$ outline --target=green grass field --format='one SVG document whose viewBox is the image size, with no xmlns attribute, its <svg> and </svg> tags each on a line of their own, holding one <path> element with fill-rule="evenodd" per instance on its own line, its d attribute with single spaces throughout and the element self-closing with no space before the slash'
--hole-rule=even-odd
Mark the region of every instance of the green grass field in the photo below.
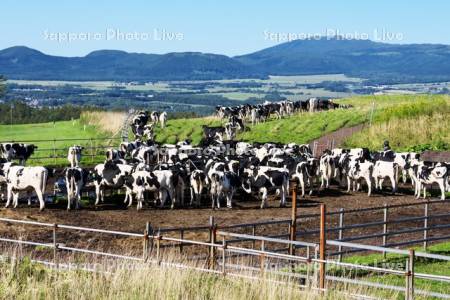
<svg viewBox="0 0 450 300">
<path fill-rule="evenodd" d="M 52 123 L 28 124 L 12 125 L 0 125 L 0 141 L 14 141 L 35 144 L 38 148 L 29 163 L 31 165 L 37 165 L 41 164 L 52 165 L 65 165 L 67 162 L 66 158 L 67 150 L 65 149 L 75 144 L 84 146 L 86 148 L 84 152 L 86 154 L 83 161 L 91 162 L 92 158 L 86 155 L 102 155 L 101 150 L 90 149 L 93 147 L 109 143 L 109 140 L 94 140 L 100 138 L 106 138 L 110 136 L 100 131 L 96 126 L 83 124 L 78 120 L 72 121 L 64 121 Z M 53 157 L 49 159 L 40 159 L 37 157 Z M 64 141 L 54 141 L 54 140 L 68 139 Z M 99 160 L 95 156 L 94 161 Z M 55 151 L 53 149 L 62 149 Z"/>
<path fill-rule="evenodd" d="M 254 126 L 249 125 L 246 131 L 238 134 L 237 139 L 252 142 L 266 142 L 270 141 L 287 143 L 291 142 L 306 143 L 338 129 L 364 123 L 372 126 L 366 126 L 364 130 L 347 139 L 344 144 L 349 147 L 366 147 L 377 150 L 384 140 L 389 139 L 394 150 L 415 149 L 419 151 L 426 149 L 444 150 L 449 149 L 450 139 L 450 97 L 441 95 L 385 95 L 383 96 L 364 96 L 341 99 L 340 103 L 354 105 L 352 109 L 326 111 L 314 113 L 299 113 L 287 118 L 279 120 L 272 119 Z M 8 141 L 51 140 L 44 142 L 34 142 L 40 149 L 34 156 L 50 156 L 55 154 L 52 149 L 54 145 L 53 139 L 82 139 L 110 137 L 105 131 L 108 124 L 112 124 L 111 118 L 106 118 L 112 113 L 105 113 L 105 118 L 101 114 L 90 122 L 78 120 L 52 123 L 17 125 L 0 125 L 0 141 Z M 179 119 L 169 120 L 166 128 L 162 129 L 157 127 L 155 132 L 157 141 L 164 143 L 173 143 L 189 138 L 196 144 L 200 142 L 202 135 L 202 125 L 216 126 L 223 123 L 218 118 L 210 117 L 190 119 Z M 87 147 L 91 145 L 91 141 L 65 141 L 55 143 L 56 148 L 65 148 L 74 144 L 81 144 Z M 51 164 L 65 164 L 65 160 L 52 159 L 44 163 Z M 104 144 L 117 146 L 118 141 L 110 142 L 103 142 L 93 141 L 92 145 Z M 101 152 L 96 152 L 88 148 L 86 153 L 102 155 Z M 65 155 L 64 151 L 57 151 L 57 156 Z M 97 119 L 98 126 L 88 125 L 84 129 L 84 124 L 95 124 Z M 42 161 L 29 162 L 35 164 Z"/>
</svg>

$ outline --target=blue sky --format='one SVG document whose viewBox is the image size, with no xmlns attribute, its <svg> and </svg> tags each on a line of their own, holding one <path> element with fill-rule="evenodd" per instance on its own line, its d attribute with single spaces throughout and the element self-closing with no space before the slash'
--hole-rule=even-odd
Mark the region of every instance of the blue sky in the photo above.
<svg viewBox="0 0 450 300">
<path fill-rule="evenodd" d="M 117 49 L 131 52 L 160 53 L 180 51 L 196 51 L 234 55 L 249 53 L 282 42 L 285 34 L 297 35 L 328 34 L 336 32 L 358 37 L 383 40 L 387 42 L 406 43 L 439 43 L 450 44 L 450 19 L 448 15 L 450 8 L 450 2 L 431 0 L 427 1 L 385 0 L 369 1 L 260 1 L 211 0 L 185 1 L 105 1 L 101 0 L 53 1 L 34 1 L 2 0 L 0 14 L 0 49 L 16 45 L 25 45 L 53 55 L 74 56 L 82 56 L 94 50 L 103 49 Z M 68 42 L 68 33 L 72 35 L 73 40 Z M 138 33 L 138 37 L 124 37 Z M 165 31 L 165 40 L 161 40 Z M 176 40 L 168 40 L 171 36 Z M 89 40 L 86 34 L 91 34 Z"/>
</svg>

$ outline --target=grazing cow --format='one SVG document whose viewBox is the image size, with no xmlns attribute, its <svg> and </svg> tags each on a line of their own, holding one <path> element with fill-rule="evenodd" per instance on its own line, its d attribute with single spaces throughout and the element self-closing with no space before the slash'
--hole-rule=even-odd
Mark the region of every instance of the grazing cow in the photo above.
<svg viewBox="0 0 450 300">
<path fill-rule="evenodd" d="M 317 111 L 319 102 L 320 101 L 316 98 L 310 98 L 309 101 L 309 112 L 312 113 L 316 111 Z"/>
<path fill-rule="evenodd" d="M 165 111 L 161 113 L 159 117 L 160 124 L 161 128 L 165 128 L 165 127 L 167 120 L 167 111 L 166 113 Z"/>
<path fill-rule="evenodd" d="M 368 196 L 372 195 L 371 194 L 372 184 L 372 178 L 374 166 L 372 162 L 367 161 L 361 162 L 361 159 L 356 159 L 354 158 L 349 160 L 348 164 L 347 181 L 347 192 L 350 192 L 350 188 L 353 183 L 353 191 L 359 190 L 361 178 L 365 180 L 368 187 Z M 357 186 L 355 190 L 355 183 L 357 183 Z"/>
<path fill-rule="evenodd" d="M 439 164 L 433 167 L 427 166 L 423 163 L 422 163 L 415 167 L 417 171 L 417 182 L 416 182 L 418 193 L 417 198 L 419 198 L 422 190 L 423 190 L 423 198 L 426 199 L 426 188 L 429 184 L 430 186 L 434 183 L 438 183 L 441 193 L 441 200 L 445 200 L 445 196 L 446 186 L 448 184 L 449 170 L 448 166 L 444 164 Z"/>
<path fill-rule="evenodd" d="M 126 178 L 132 174 L 134 170 L 134 167 L 130 165 L 114 163 L 116 162 L 109 160 L 102 164 L 96 165 L 92 173 L 94 179 L 94 183 L 96 194 L 96 198 L 95 205 L 98 205 L 100 201 L 104 203 L 104 188 L 109 187 L 119 189 L 123 187 L 128 188 L 124 184 Z M 125 202 L 127 199 L 127 195 L 126 193 Z"/>
<path fill-rule="evenodd" d="M 265 167 L 261 166 L 257 168 L 244 169 L 241 175 L 243 180 L 242 181 L 242 187 L 244 191 L 250 194 L 253 189 L 257 190 L 261 195 L 261 208 L 265 208 L 267 205 L 267 198 L 269 190 L 276 189 L 278 196 L 281 192 L 280 207 L 284 207 L 286 200 L 286 196 L 289 190 L 289 173 L 287 169 L 281 168 Z"/>
<path fill-rule="evenodd" d="M 307 183 L 310 187 L 309 195 L 313 194 L 313 185 L 315 180 L 319 174 L 319 161 L 314 158 L 308 158 L 308 159 L 297 164 L 295 171 L 295 173 L 292 178 L 297 180 L 300 184 L 302 192 L 301 196 L 304 197 L 305 195 L 305 186 Z"/>
<path fill-rule="evenodd" d="M 88 179 L 89 172 L 85 169 L 81 168 L 77 166 L 75 167 L 71 167 L 66 169 L 65 174 L 65 178 L 67 193 L 67 200 L 68 204 L 67 206 L 67 210 L 70 210 L 74 200 L 75 202 L 75 209 L 79 209 L 81 198 L 81 192 L 83 188 L 86 184 Z"/>
<path fill-rule="evenodd" d="M 375 162 L 373 170 L 373 176 L 375 183 L 375 188 L 380 190 L 381 192 L 382 188 L 383 182 L 385 178 L 389 178 L 391 182 L 392 188 L 392 193 L 395 193 L 397 189 L 397 183 L 398 169 L 399 167 L 397 163 L 389 161 L 385 161 L 379 160 Z"/>
<path fill-rule="evenodd" d="M 240 184 L 240 180 L 238 176 L 233 172 L 225 171 L 227 172 L 215 171 L 211 174 L 211 186 L 210 190 L 212 202 L 212 209 L 214 209 L 216 204 L 218 209 L 220 207 L 220 198 L 225 195 L 226 200 L 226 204 L 227 208 L 232 208 L 232 199 L 234 194 L 236 190 Z"/>
<path fill-rule="evenodd" d="M 141 127 L 146 125 L 149 119 L 149 116 L 147 111 L 141 111 L 133 117 L 132 121 L 132 125 L 140 126 Z"/>
<path fill-rule="evenodd" d="M 190 176 L 190 184 L 191 200 L 190 205 L 192 206 L 194 202 L 196 202 L 196 206 L 200 206 L 201 204 L 201 196 L 203 189 L 206 184 L 206 174 L 201 170 L 193 170 Z"/>
<path fill-rule="evenodd" d="M 157 124 L 159 120 L 159 112 L 155 111 L 153 111 L 150 115 L 150 120 L 153 122 L 151 123 Z"/>
<path fill-rule="evenodd" d="M 329 183 L 331 179 L 334 176 L 335 172 L 335 161 L 333 158 L 331 151 L 327 150 L 323 152 L 325 153 L 320 157 L 319 167 L 319 171 L 321 178 L 321 184 L 320 188 L 323 188 L 325 184 L 325 188 L 329 188 Z"/>
<path fill-rule="evenodd" d="M 212 127 L 210 126 L 202 125 L 203 135 L 203 137 L 205 140 L 210 139 L 217 139 L 221 141 L 223 140 L 223 136 L 225 133 L 225 128 L 221 126 L 216 126 Z"/>
<path fill-rule="evenodd" d="M 7 188 L 7 198 L 6 207 L 8 207 L 12 199 L 13 201 L 14 208 L 18 206 L 19 191 L 23 191 L 33 189 L 38 197 L 40 204 L 40 212 L 45 208 L 44 195 L 46 185 L 48 176 L 48 170 L 43 167 L 34 167 L 14 166 L 10 166 L 6 172 Z"/>
<path fill-rule="evenodd" d="M 68 148 L 68 156 L 67 158 L 72 168 L 77 167 L 78 167 L 81 160 L 82 151 L 84 148 L 84 147 L 76 145 L 73 146 Z"/>
<path fill-rule="evenodd" d="M 19 164 L 24 165 L 28 159 L 34 152 L 38 147 L 32 144 L 7 143 L 1 143 L 0 146 L 0 151 L 1 157 L 6 159 L 10 161 L 14 159 L 18 159 L 19 160 Z"/>
</svg>

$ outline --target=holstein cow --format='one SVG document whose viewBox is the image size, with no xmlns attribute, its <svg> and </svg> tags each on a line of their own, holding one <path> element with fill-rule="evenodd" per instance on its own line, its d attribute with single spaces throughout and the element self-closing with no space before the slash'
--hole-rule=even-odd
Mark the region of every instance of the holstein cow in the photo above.
<svg viewBox="0 0 450 300">
<path fill-rule="evenodd" d="M 124 186 L 125 179 L 133 173 L 134 167 L 130 165 L 122 164 L 118 164 L 113 161 L 109 160 L 103 164 L 96 165 L 92 173 L 94 180 L 95 189 L 96 193 L 96 198 L 95 205 L 98 205 L 100 201 L 104 202 L 104 189 L 107 187 L 115 188 L 118 189 L 123 187 L 127 190 L 127 186 Z M 124 201 L 127 201 L 127 193 Z"/>
<path fill-rule="evenodd" d="M 240 184 L 240 180 L 238 176 L 233 172 L 228 171 L 224 172 L 218 171 L 214 171 L 211 175 L 211 182 L 210 186 L 211 186 L 210 190 L 212 202 L 212 209 L 214 209 L 216 203 L 218 209 L 220 206 L 220 200 L 223 195 L 226 199 L 226 204 L 227 208 L 232 208 L 232 199 L 234 194 L 236 190 Z"/>
<path fill-rule="evenodd" d="M 25 165 L 26 161 L 34 152 L 34 150 L 38 148 L 38 147 L 32 144 L 7 143 L 1 143 L 0 146 L 0 152 L 1 156 L 9 161 L 14 160 L 12 159 L 17 159 L 19 160 L 19 164 L 24 165 Z"/>
<path fill-rule="evenodd" d="M 438 183 L 441 193 L 441 200 L 445 200 L 445 194 L 448 177 L 450 172 L 447 165 L 442 164 L 438 164 L 434 167 L 427 166 L 422 163 L 415 167 L 417 171 L 417 185 L 418 195 L 415 197 L 420 198 L 420 192 L 423 191 L 423 198 L 426 198 L 426 188 L 429 184 L 430 186 L 434 183 Z"/>
<path fill-rule="evenodd" d="M 67 158 L 72 168 L 77 167 L 78 167 L 81 160 L 82 151 L 84 148 L 84 147 L 76 145 L 68 148 L 68 154 Z"/>
<path fill-rule="evenodd" d="M 286 200 L 286 196 L 289 190 L 289 173 L 287 169 L 281 168 L 277 168 L 260 166 L 256 168 L 244 169 L 241 175 L 243 179 L 242 183 L 242 187 L 244 191 L 250 194 L 253 189 L 257 190 L 261 195 L 261 208 L 265 208 L 267 205 L 267 198 L 269 190 L 276 189 L 277 195 L 281 194 L 280 203 L 280 207 L 284 207 Z"/>
<path fill-rule="evenodd" d="M 380 190 L 381 192 L 382 188 L 383 181 L 385 178 L 389 178 L 391 182 L 392 188 L 392 193 L 395 193 L 397 189 L 397 181 L 398 171 L 399 167 L 397 163 L 388 161 L 383 161 L 379 160 L 375 162 L 373 170 L 373 177 L 375 181 L 375 188 Z"/>
<path fill-rule="evenodd" d="M 329 188 L 329 182 L 333 177 L 335 173 L 335 161 L 330 150 L 325 150 L 323 155 L 320 158 L 319 168 L 319 172 L 321 177 L 321 184 L 320 188 L 324 187 Z"/>
<path fill-rule="evenodd" d="M 201 197 L 202 191 L 206 184 L 206 174 L 201 170 L 193 170 L 190 176 L 190 184 L 191 200 L 190 205 L 192 206 L 195 201 L 198 207 L 199 206 L 201 205 Z"/>
<path fill-rule="evenodd" d="M 35 191 L 40 203 L 40 208 L 41 212 L 45 207 L 44 194 L 48 176 L 48 170 L 43 167 L 33 167 L 15 166 L 11 166 L 6 170 L 7 190 L 7 197 L 6 208 L 10 205 L 11 200 L 13 200 L 13 205 L 15 209 L 18 205 L 19 191 L 27 191 L 31 189 Z"/>
<path fill-rule="evenodd" d="M 373 162 L 367 161 L 362 162 L 361 158 L 353 158 L 348 161 L 347 186 L 347 192 L 350 192 L 350 187 L 353 183 L 353 191 L 355 191 L 355 183 L 357 183 L 356 191 L 360 189 L 360 182 L 363 178 L 365 180 L 368 187 L 368 196 L 372 195 L 371 194 L 372 186 L 372 178 L 374 166 Z"/>
<path fill-rule="evenodd" d="M 153 111 L 150 115 L 150 120 L 151 118 L 152 123 L 157 124 L 159 120 L 159 112 L 155 111 Z"/>
<path fill-rule="evenodd" d="M 313 194 L 313 186 L 315 180 L 319 174 L 319 161 L 314 158 L 310 158 L 305 161 L 298 163 L 296 167 L 295 174 L 291 178 L 298 180 L 300 184 L 302 192 L 301 196 L 304 197 L 305 195 L 305 186 L 307 183 L 310 187 L 309 195 Z"/>
<path fill-rule="evenodd" d="M 67 193 L 67 200 L 68 204 L 67 206 L 67 210 L 70 210 L 74 201 L 75 203 L 75 209 L 79 209 L 80 205 L 81 197 L 81 192 L 83 188 L 86 184 L 88 179 L 89 172 L 85 169 L 78 167 L 71 167 L 66 169 L 65 174 L 65 178 Z"/>
<path fill-rule="evenodd" d="M 165 127 L 167 120 L 167 112 L 164 111 L 164 113 L 163 111 L 159 117 L 160 124 L 161 128 L 165 128 Z"/>
</svg>

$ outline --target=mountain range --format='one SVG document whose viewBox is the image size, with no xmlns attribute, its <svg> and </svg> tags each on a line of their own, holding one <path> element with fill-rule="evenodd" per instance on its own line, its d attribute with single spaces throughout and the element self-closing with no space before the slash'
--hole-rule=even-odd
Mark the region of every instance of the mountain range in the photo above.
<svg viewBox="0 0 450 300">
<path fill-rule="evenodd" d="M 246 78 L 264 78 L 270 75 L 291 75 L 334 74 L 339 73 L 369 79 L 380 82 L 407 82 L 450 81 L 450 46 L 439 44 L 392 44 L 376 42 L 368 40 L 351 40 L 336 38 L 323 38 L 321 39 L 299 40 L 284 43 L 249 54 L 232 57 L 223 55 L 195 52 L 187 52 L 160 54 L 131 53 L 114 50 L 101 50 L 92 52 L 83 57 L 70 57 L 52 56 L 24 46 L 11 47 L 0 51 L 0 73 L 10 79 L 45 80 L 109 80 L 132 81 L 181 80 L 196 80 Z"/>
</svg>

